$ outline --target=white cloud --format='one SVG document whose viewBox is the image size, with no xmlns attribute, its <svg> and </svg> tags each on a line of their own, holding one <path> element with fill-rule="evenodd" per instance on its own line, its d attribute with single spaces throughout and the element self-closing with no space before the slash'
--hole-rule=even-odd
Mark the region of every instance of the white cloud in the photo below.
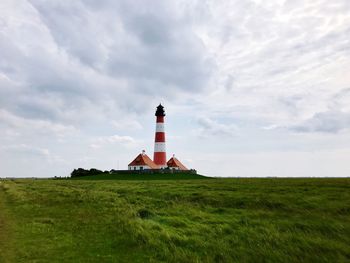
<svg viewBox="0 0 350 263">
<path fill-rule="evenodd" d="M 111 136 L 99 137 L 96 139 L 94 139 L 92 144 L 90 144 L 90 147 L 96 149 L 104 147 L 107 147 L 112 145 L 115 144 L 130 148 L 134 148 L 139 145 L 139 142 L 130 136 L 123 136 L 117 135 L 113 135 Z"/>
<path fill-rule="evenodd" d="M 1 121 L 0 125 L 4 125 L 4 126 L 9 128 L 9 132 L 10 131 L 15 134 L 21 133 L 30 134 L 42 135 L 51 136 L 64 137 L 79 132 L 74 126 L 57 123 L 51 121 L 36 119 L 28 119 L 17 116 L 5 110 L 0 110 L 0 121 Z"/>
<path fill-rule="evenodd" d="M 131 119 L 127 118 L 129 119 L 121 119 L 113 121 L 112 122 L 113 127 L 114 127 L 118 130 L 140 130 L 142 129 L 142 125 L 135 119 Z M 134 118 L 136 118 L 135 116 Z"/>
<path fill-rule="evenodd" d="M 219 109 L 225 110 L 227 114 L 234 114 L 249 118 L 253 117 L 257 120 L 282 124 L 289 121 L 300 121 L 316 113 L 327 110 L 328 106 L 332 101 L 332 96 L 349 83 L 350 79 L 347 73 L 350 69 L 349 56 L 349 46 L 350 18 L 347 1 L 324 2 L 320 1 L 293 3 L 293 7 L 289 7 L 290 1 L 283 2 L 279 1 L 260 2 L 236 1 L 208 1 L 207 5 L 197 3 L 205 12 L 192 11 L 206 21 L 204 26 L 198 27 L 198 31 L 209 52 L 214 53 L 218 65 L 216 74 L 217 82 L 216 89 L 210 95 L 199 98 L 211 111 Z M 287 105 L 280 102 L 288 100 L 293 104 Z M 290 100 L 298 97 L 297 101 Z"/>
<path fill-rule="evenodd" d="M 84 165 L 109 167 L 114 165 L 114 159 L 128 161 L 139 150 L 153 145 L 154 121 L 154 108 L 160 101 L 165 103 L 170 128 L 167 136 L 171 150 L 192 159 L 194 168 L 200 169 L 206 165 L 184 152 L 197 156 L 202 152 L 213 151 L 218 155 L 231 150 L 249 152 L 275 149 L 283 153 L 286 148 L 307 151 L 311 141 L 312 149 L 325 150 L 329 148 L 350 148 L 348 140 L 350 103 L 350 51 L 349 47 L 350 23 L 350 5 L 348 0 L 282 1 L 223 1 L 151 1 L 146 4 L 142 1 L 82 1 L 6 0 L 0 2 L 1 15 L 0 20 L 0 145 L 25 145 L 48 150 L 52 156 L 64 156 L 70 163 L 55 167 L 55 171 L 66 172 L 82 163 L 78 159 L 87 160 Z M 2 152 L 2 158 L 9 165 L 0 167 L 5 174 L 15 165 L 20 153 Z M 296 155 L 281 155 L 285 158 L 294 158 L 295 165 L 306 166 Z M 30 171 L 34 164 L 28 163 L 19 169 Z M 216 137 L 226 137 L 225 142 L 215 141 Z M 258 162 L 259 156 L 253 154 L 249 157 Z M 211 140 L 197 139 L 198 135 Z M 214 165 L 226 167 L 222 162 Z M 320 170 L 315 165 L 314 174 Z M 313 142 L 313 135 L 320 139 Z M 345 160 L 339 159 L 340 166 Z M 38 175 L 45 172 L 37 170 Z"/>
<path fill-rule="evenodd" d="M 209 118 L 205 117 L 202 117 L 197 120 L 200 127 L 200 129 L 196 131 L 198 132 L 200 136 L 204 137 L 217 136 L 218 139 L 222 136 L 234 136 L 237 131 L 237 127 L 235 125 L 231 124 L 224 124 L 216 122 Z"/>
<path fill-rule="evenodd" d="M 316 114 L 310 118 L 304 121 L 300 125 L 291 126 L 290 129 L 299 132 L 315 132 L 336 133 L 346 129 L 350 129 L 350 113 L 337 111 L 328 111 L 326 112 L 321 112 Z"/>
<path fill-rule="evenodd" d="M 2 148 L 2 150 L 19 153 L 26 154 L 30 154 L 42 156 L 47 157 L 51 154 L 50 153 L 48 149 L 31 146 L 24 144 L 17 144 L 19 145 L 4 146 L 0 147 Z"/>
<path fill-rule="evenodd" d="M 204 153 L 199 155 L 194 158 L 193 163 L 198 164 L 203 168 L 199 172 L 221 177 L 337 177 L 348 177 L 350 173 L 349 159 L 350 149 L 341 150 L 305 151 L 271 152 L 253 153 L 232 153 L 220 154 Z M 315 167 L 318 167 L 317 171 Z"/>
</svg>

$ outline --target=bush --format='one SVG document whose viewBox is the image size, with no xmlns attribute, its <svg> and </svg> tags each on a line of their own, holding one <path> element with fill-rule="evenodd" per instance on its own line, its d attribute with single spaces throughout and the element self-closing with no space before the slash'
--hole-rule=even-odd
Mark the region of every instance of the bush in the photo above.
<svg viewBox="0 0 350 263">
<path fill-rule="evenodd" d="M 79 169 L 74 169 L 71 173 L 71 177 L 79 177 L 95 175 L 109 173 L 108 171 L 104 171 L 104 172 L 100 170 L 93 168 L 89 169 L 91 170 L 86 170 L 82 168 L 77 168 Z"/>
</svg>

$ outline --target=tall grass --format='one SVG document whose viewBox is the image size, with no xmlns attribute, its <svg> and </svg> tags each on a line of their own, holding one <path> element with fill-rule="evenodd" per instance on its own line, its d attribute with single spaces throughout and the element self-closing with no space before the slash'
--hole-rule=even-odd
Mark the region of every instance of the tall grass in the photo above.
<svg viewBox="0 0 350 263">
<path fill-rule="evenodd" d="M 350 261 L 350 179 L 218 179 L 196 180 L 101 180 L 97 181 L 92 180 L 25 180 L 5 181 L 0 191 L 0 201 L 6 214 L 8 237 L 11 241 L 7 255 L 2 256 L 5 261 L 12 257 L 15 262 L 345 262 Z M 0 242 L 5 237 L 1 234 L 4 230 L 0 227 Z"/>
</svg>

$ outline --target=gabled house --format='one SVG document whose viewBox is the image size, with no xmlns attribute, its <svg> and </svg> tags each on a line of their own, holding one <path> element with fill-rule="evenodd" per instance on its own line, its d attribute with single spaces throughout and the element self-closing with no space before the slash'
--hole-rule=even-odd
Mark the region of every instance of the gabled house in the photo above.
<svg viewBox="0 0 350 263">
<path fill-rule="evenodd" d="M 167 162 L 167 166 L 169 169 L 178 170 L 190 170 L 184 166 L 177 158 L 176 159 L 174 154 L 173 157 Z"/>
<path fill-rule="evenodd" d="M 138 170 L 155 169 L 159 169 L 158 165 L 155 164 L 145 153 L 145 151 L 142 151 L 128 166 L 128 170 Z"/>
</svg>

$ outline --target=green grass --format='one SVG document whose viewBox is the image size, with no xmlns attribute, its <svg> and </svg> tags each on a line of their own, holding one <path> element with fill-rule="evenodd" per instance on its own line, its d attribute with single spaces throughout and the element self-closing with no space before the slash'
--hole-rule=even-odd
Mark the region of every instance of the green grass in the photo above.
<svg viewBox="0 0 350 263">
<path fill-rule="evenodd" d="M 192 180 L 93 180 L 97 178 L 86 178 L 89 180 L 2 180 L 0 184 L 0 262 L 350 262 L 350 179 L 214 179 Z"/>
</svg>

